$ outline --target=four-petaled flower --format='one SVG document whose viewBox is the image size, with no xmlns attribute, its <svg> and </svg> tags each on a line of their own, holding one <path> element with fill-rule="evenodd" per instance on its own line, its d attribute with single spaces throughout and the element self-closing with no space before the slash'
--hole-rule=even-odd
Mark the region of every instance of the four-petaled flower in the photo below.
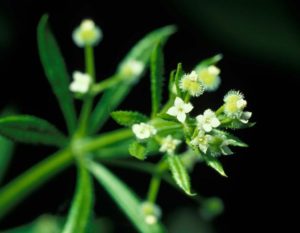
<svg viewBox="0 0 300 233">
<path fill-rule="evenodd" d="M 181 98 L 177 97 L 176 98 L 174 102 L 174 106 L 168 109 L 167 114 L 172 115 L 170 116 L 175 116 L 178 120 L 179 121 L 183 123 L 186 119 L 186 114 L 192 111 L 193 107 L 191 103 L 185 103 Z"/>
<path fill-rule="evenodd" d="M 170 135 L 168 135 L 168 136 L 162 139 L 161 146 L 159 150 L 161 152 L 167 152 L 169 154 L 173 154 L 177 146 L 178 145 L 182 142 L 181 141 L 177 139 L 175 139 Z"/>
<path fill-rule="evenodd" d="M 203 94 L 204 92 L 204 86 L 201 80 L 200 80 L 196 71 L 192 71 L 191 73 L 187 74 L 186 73 L 180 81 L 179 85 L 182 90 L 188 92 L 191 96 L 195 96 L 197 97 Z"/>
<path fill-rule="evenodd" d="M 135 124 L 132 126 L 132 130 L 135 135 L 138 139 L 145 139 L 149 138 L 157 133 L 157 131 L 152 125 L 145 123 L 138 123 L 140 124 Z"/>
<path fill-rule="evenodd" d="M 72 35 L 74 41 L 77 46 L 82 47 L 87 46 L 85 45 L 93 46 L 97 45 L 102 38 L 103 37 L 101 29 L 95 25 L 95 23 L 90 19 L 86 19 L 81 22 L 80 26 L 75 29 Z"/>
<path fill-rule="evenodd" d="M 217 89 L 219 87 L 221 80 L 219 76 L 220 72 L 220 69 L 213 65 L 203 68 L 199 71 L 199 78 L 202 82 L 205 88 L 205 90 L 209 91 L 213 91 Z"/>
<path fill-rule="evenodd" d="M 199 131 L 198 135 L 191 141 L 191 145 L 199 147 L 200 150 L 204 153 L 206 153 L 209 146 L 210 141 L 212 140 L 212 136 L 207 134 L 206 135 L 204 131 Z"/>
<path fill-rule="evenodd" d="M 203 115 L 198 115 L 196 118 L 198 125 L 199 129 L 203 129 L 204 131 L 209 132 L 214 128 L 218 127 L 220 124 L 220 123 L 219 119 L 218 119 L 213 111 L 209 109 L 205 110 Z"/>
<path fill-rule="evenodd" d="M 76 70 L 73 74 L 73 80 L 69 87 L 70 91 L 77 93 L 83 94 L 87 93 L 89 89 L 92 82 L 92 77 L 91 79 L 90 75 L 77 71 Z"/>
</svg>

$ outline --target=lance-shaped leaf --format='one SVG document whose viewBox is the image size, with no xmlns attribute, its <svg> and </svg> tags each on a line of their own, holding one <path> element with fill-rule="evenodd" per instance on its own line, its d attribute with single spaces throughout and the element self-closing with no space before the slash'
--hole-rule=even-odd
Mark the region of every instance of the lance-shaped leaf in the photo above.
<svg viewBox="0 0 300 233">
<path fill-rule="evenodd" d="M 204 160 L 207 164 L 209 166 L 215 170 L 221 175 L 225 177 L 227 177 L 227 176 L 220 161 L 216 158 L 208 154 L 209 155 L 203 155 L 202 153 L 201 157 L 202 156 Z"/>
<path fill-rule="evenodd" d="M 8 138 L 18 142 L 38 144 L 52 145 L 57 146 L 64 146 L 67 141 L 66 137 L 51 124 L 45 120 L 33 116 L 25 115 L 19 115 L 15 116 L 11 116 L 0 118 L 0 134 Z"/>
<path fill-rule="evenodd" d="M 172 155 L 168 155 L 168 161 L 170 170 L 174 179 L 177 184 L 186 194 L 191 195 L 196 195 L 192 193 L 191 192 L 190 178 L 188 173 L 181 160 L 178 156 Z"/>
<path fill-rule="evenodd" d="M 146 223 L 143 215 L 141 209 L 141 202 L 134 192 L 124 183 L 113 174 L 106 168 L 100 164 L 92 162 L 89 164 L 89 168 L 99 182 L 110 195 L 112 198 L 118 205 L 121 209 L 127 216 L 137 229 L 140 233 L 164 233 L 165 231 L 163 227 L 159 223 L 155 223 L 150 225 Z"/>
<path fill-rule="evenodd" d="M 73 99 L 71 93 L 69 89 L 70 78 L 61 53 L 57 43 L 52 33 L 48 24 L 48 15 L 43 15 L 38 25 L 38 33 L 37 31 L 39 53 L 42 65 L 43 65 L 45 73 L 51 86 L 53 91 L 57 98 L 61 109 L 65 118 L 69 131 L 69 132 L 73 132 L 75 128 L 76 124 L 76 117 L 74 104 Z"/>
<path fill-rule="evenodd" d="M 97 104 L 93 113 L 90 120 L 90 131 L 95 132 L 100 129 L 109 117 L 109 114 L 119 106 L 119 105 L 124 99 L 132 88 L 140 79 L 143 73 L 142 71 L 130 77 L 130 80 L 125 80 L 119 84 L 105 91 L 101 99 Z M 125 65 L 132 61 L 138 61 L 144 64 L 143 70 L 148 66 L 146 66 L 149 62 L 151 54 L 158 42 L 164 43 L 168 38 L 171 35 L 175 32 L 175 26 L 167 26 L 162 28 L 158 29 L 147 35 L 134 46 L 130 51 L 126 57 L 122 60 L 120 64 L 116 75 L 121 75 L 120 72 Z"/>
<path fill-rule="evenodd" d="M 11 159 L 14 146 L 14 143 L 1 136 L 0 137 L 0 184 L 2 180 L 6 170 L 7 170 L 7 168 Z"/>
<path fill-rule="evenodd" d="M 129 127 L 133 125 L 134 124 L 142 122 L 146 122 L 150 119 L 148 117 L 143 114 L 138 112 L 128 111 L 115 111 L 111 113 L 112 118 L 119 124 L 123 126 Z"/>
<path fill-rule="evenodd" d="M 223 58 L 222 54 L 218 54 L 214 56 L 213 56 L 202 61 L 197 65 L 195 69 L 198 71 L 202 69 L 203 68 L 207 67 L 211 65 L 215 65 L 217 63 Z"/>
<path fill-rule="evenodd" d="M 88 171 L 82 163 L 82 162 L 78 164 L 78 171 L 77 186 L 75 195 L 72 204 L 72 206 L 69 212 L 67 220 L 62 233 L 84 233 L 88 232 L 90 222 L 92 217 L 93 203 L 93 195 L 92 180 L 90 175 Z"/>
<path fill-rule="evenodd" d="M 220 130 L 216 130 L 215 128 L 214 132 L 216 132 L 218 134 L 225 136 L 226 139 L 228 143 L 228 145 L 230 145 L 238 147 L 248 147 L 248 144 L 247 144 L 241 140 L 237 137 L 227 132 Z"/>
<path fill-rule="evenodd" d="M 159 42 L 153 51 L 151 57 L 151 86 L 152 106 L 152 116 L 155 116 L 158 112 L 160 108 L 162 99 L 163 78 L 164 66 L 164 61 L 162 48 L 162 44 L 160 43 Z"/>
<path fill-rule="evenodd" d="M 175 83 L 177 95 L 182 98 L 183 96 L 183 94 L 180 88 L 180 81 L 184 73 L 182 66 L 182 64 L 180 63 L 178 63 L 177 68 L 175 75 Z"/>
<path fill-rule="evenodd" d="M 140 160 L 144 160 L 146 157 L 148 151 L 146 147 L 140 143 L 136 141 L 134 141 L 131 145 L 130 143 L 129 150 L 128 148 L 130 155 L 131 155 L 136 158 Z"/>
</svg>

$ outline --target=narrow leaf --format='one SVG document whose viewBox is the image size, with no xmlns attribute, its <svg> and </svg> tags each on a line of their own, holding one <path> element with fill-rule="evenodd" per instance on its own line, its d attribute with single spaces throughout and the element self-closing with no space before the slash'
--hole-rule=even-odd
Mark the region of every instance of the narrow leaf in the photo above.
<svg viewBox="0 0 300 233">
<path fill-rule="evenodd" d="M 196 67 L 195 69 L 198 71 L 199 70 L 203 68 L 207 67 L 211 65 L 214 65 L 220 61 L 223 57 L 223 55 L 222 54 L 218 54 L 216 55 L 201 61 Z"/>
<path fill-rule="evenodd" d="M 163 78 L 164 60 L 163 55 L 162 46 L 159 42 L 153 51 L 151 57 L 151 85 L 152 105 L 152 116 L 155 116 L 158 112 L 160 108 L 162 99 Z"/>
<path fill-rule="evenodd" d="M 181 160 L 178 156 L 172 155 L 168 155 L 168 159 L 169 167 L 175 181 L 180 188 L 187 194 L 191 196 L 196 194 L 191 193 L 191 191 L 190 178 L 188 173 Z"/>
<path fill-rule="evenodd" d="M 1 136 L 0 137 L 0 184 L 2 180 L 7 169 L 12 156 L 13 151 L 14 147 L 14 143 Z"/>
<path fill-rule="evenodd" d="M 227 176 L 224 170 L 222 165 L 218 159 L 210 155 L 207 155 L 203 156 L 204 159 L 208 166 L 209 166 L 215 170 L 221 175 L 225 177 L 227 177 Z"/>
<path fill-rule="evenodd" d="M 61 146 L 65 145 L 67 140 L 65 136 L 61 133 L 52 125 L 48 122 L 42 119 L 33 116 L 25 115 L 18 115 L 16 116 L 11 116 L 0 118 L 0 134 L 8 138 L 18 142 L 38 144 L 44 144 L 48 145 Z"/>
<path fill-rule="evenodd" d="M 131 155 L 136 158 L 140 160 L 144 160 L 146 158 L 147 152 L 147 148 L 143 145 L 136 141 L 134 141 L 129 147 L 129 151 L 130 155 Z"/>
<path fill-rule="evenodd" d="M 102 97 L 96 106 L 94 111 L 91 117 L 90 124 L 90 131 L 95 132 L 100 129 L 107 120 L 109 118 L 109 114 L 118 107 L 133 87 L 140 79 L 143 72 L 141 72 L 135 77 L 131 77 L 131 80 L 135 80 L 134 82 L 130 82 L 126 80 L 119 84 L 105 91 Z M 158 29 L 147 35 L 134 46 L 120 64 L 117 73 L 118 75 L 118 72 L 124 64 L 131 60 L 136 60 L 144 63 L 145 65 L 144 70 L 149 62 L 151 54 L 158 42 L 165 42 L 171 34 L 172 35 L 175 31 L 174 26 L 168 26 Z"/>
<path fill-rule="evenodd" d="M 143 215 L 141 211 L 141 202 L 134 192 L 124 183 L 106 168 L 100 164 L 98 164 L 91 162 L 89 166 L 90 171 L 91 171 L 99 182 L 106 190 L 117 204 L 127 216 L 137 229 L 140 233 L 161 233 L 165 232 L 164 228 L 158 223 L 150 225 L 145 222 Z"/>
<path fill-rule="evenodd" d="M 149 120 L 148 117 L 143 114 L 138 112 L 128 111 L 115 111 L 111 113 L 112 118 L 119 124 L 123 126 L 129 127 L 133 125 L 134 124 L 142 122 L 146 122 Z"/>
<path fill-rule="evenodd" d="M 228 145 L 230 145 L 238 147 L 248 147 L 248 144 L 247 144 L 241 140 L 237 137 L 227 132 L 220 130 L 213 130 L 219 134 L 224 135 L 226 138 L 228 142 Z"/>
<path fill-rule="evenodd" d="M 184 73 L 183 71 L 182 64 L 180 63 L 178 63 L 177 68 L 175 75 L 175 83 L 176 87 L 177 95 L 182 98 L 183 96 L 183 94 L 180 88 L 180 81 Z"/>
<path fill-rule="evenodd" d="M 52 33 L 48 24 L 48 15 L 43 15 L 38 25 L 38 30 L 37 34 L 38 40 L 38 46 L 41 62 L 44 68 L 45 73 L 51 86 L 53 91 L 57 98 L 61 109 L 65 118 L 69 131 L 69 132 L 73 132 L 75 128 L 76 124 L 76 117 L 74 104 L 72 96 L 69 90 L 69 85 L 70 79 L 61 53 L 57 43 L 53 34 Z"/>
<path fill-rule="evenodd" d="M 93 202 L 93 194 L 92 181 L 90 175 L 88 171 L 83 164 L 78 164 L 78 171 L 77 186 L 76 191 L 68 217 L 62 233 L 84 233 L 88 232 L 88 226 L 92 216 Z"/>
</svg>

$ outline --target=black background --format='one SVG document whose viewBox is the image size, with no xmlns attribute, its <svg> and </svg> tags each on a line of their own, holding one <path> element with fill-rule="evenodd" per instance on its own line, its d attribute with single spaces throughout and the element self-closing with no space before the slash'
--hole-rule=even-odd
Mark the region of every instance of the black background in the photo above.
<svg viewBox="0 0 300 233">
<path fill-rule="evenodd" d="M 65 131 L 63 120 L 54 96 L 51 92 L 39 61 L 36 43 L 36 26 L 42 14 L 48 12 L 50 16 L 50 22 L 66 60 L 70 72 L 76 69 L 83 70 L 83 52 L 74 45 L 71 39 L 71 33 L 84 17 L 92 17 L 102 28 L 105 38 L 96 49 L 97 75 L 100 79 L 113 73 L 116 65 L 129 48 L 140 38 L 148 32 L 158 27 L 170 24 L 176 24 L 179 30 L 170 40 L 165 49 L 166 59 L 166 71 L 173 69 L 178 62 L 183 62 L 185 69 L 190 70 L 199 60 L 218 53 L 224 53 L 224 60 L 219 64 L 222 71 L 222 85 L 218 92 L 206 95 L 195 104 L 199 112 L 208 107 L 217 108 L 222 102 L 223 95 L 232 88 L 242 90 L 248 100 L 249 108 L 254 114 L 253 118 L 258 124 L 253 128 L 236 133 L 250 145 L 250 149 L 236 150 L 236 154 L 222 159 L 229 178 L 222 178 L 213 171 L 203 165 L 197 166 L 192 178 L 193 188 L 205 196 L 219 196 L 224 200 L 226 208 L 225 213 L 215 221 L 218 232 L 224 233 L 269 231 L 284 225 L 284 233 L 293 221 L 283 224 L 285 216 L 291 218 L 291 213 L 285 208 L 296 205 L 294 189 L 298 184 L 296 177 L 296 159 L 299 155 L 297 144 L 298 139 L 297 130 L 299 116 L 296 112 L 299 105 L 299 74 L 285 68 L 277 67 L 268 62 L 264 63 L 232 51 L 221 43 L 216 43 L 200 29 L 196 31 L 193 23 L 170 1 L 142 1 L 135 3 L 128 1 L 8 1 L 1 1 L 1 13 L 11 19 L 10 41 L 0 54 L 0 108 L 10 104 L 16 106 L 19 112 L 38 116 L 49 120 Z M 67 211 L 74 189 L 75 169 L 71 168 L 36 192 L 13 211 L 0 225 L 0 229 L 18 225 L 32 220 L 43 213 L 63 214 Z M 6 182 L 54 151 L 52 148 L 36 147 L 19 145 L 7 177 Z M 97 193 L 96 213 L 100 216 L 110 216 L 118 223 L 117 232 L 126 230 L 132 232 L 130 225 L 100 188 Z M 149 111 L 149 81 L 144 79 L 127 98 L 121 109 L 137 109 L 145 112 Z M 158 202 L 163 208 L 166 215 L 181 206 L 194 206 L 192 202 L 176 191 L 165 185 L 161 190 Z M 117 174 L 126 181 L 142 196 L 146 194 L 148 176 L 117 169 Z M 118 127 L 110 121 L 105 130 Z"/>
</svg>

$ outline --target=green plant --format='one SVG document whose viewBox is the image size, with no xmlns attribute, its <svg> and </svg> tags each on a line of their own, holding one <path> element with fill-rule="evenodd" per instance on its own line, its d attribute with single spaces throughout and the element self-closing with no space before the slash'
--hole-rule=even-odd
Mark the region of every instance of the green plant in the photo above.
<svg viewBox="0 0 300 233">
<path fill-rule="evenodd" d="M 17 142 L 48 145 L 57 147 L 58 151 L 34 166 L 0 189 L 0 219 L 15 206 L 43 184 L 70 165 L 76 165 L 78 169 L 77 186 L 68 216 L 56 229 L 64 233 L 74 232 L 78 233 L 90 231 L 93 226 L 94 218 L 92 213 L 94 200 L 92 176 L 94 176 L 126 215 L 140 233 L 166 232 L 159 220 L 162 211 L 155 203 L 161 181 L 164 180 L 196 200 L 199 200 L 191 187 L 189 173 L 196 162 L 204 162 L 225 177 L 226 175 L 217 157 L 232 154 L 230 146 L 246 147 L 246 144 L 225 130 L 249 127 L 254 124 L 248 122 L 252 113 L 243 111 L 247 104 L 242 93 L 230 90 L 224 98 L 224 104 L 215 112 L 209 109 L 205 110 L 203 114 L 196 117 L 190 116 L 193 106 L 190 102 L 192 98 L 201 96 L 204 92 L 216 90 L 220 83 L 219 70 L 215 65 L 221 58 L 220 54 L 199 63 L 191 73 L 185 74 L 181 64 L 170 73 L 168 88 L 168 99 L 163 105 L 163 47 L 166 41 L 176 30 L 172 25 L 156 30 L 137 43 L 119 65 L 115 74 L 97 83 L 95 71 L 93 48 L 101 40 L 102 32 L 91 20 L 86 20 L 73 32 L 73 39 L 78 46 L 84 48 L 86 69 L 84 73 L 77 71 L 73 74 L 73 82 L 71 83 L 63 58 L 48 24 L 48 15 L 43 15 L 38 26 L 38 44 L 41 61 L 50 84 L 64 116 L 68 131 L 68 137 L 47 121 L 30 115 L 8 115 L 0 118 L 0 153 L 0 177 L 7 164 L 12 150 L 12 143 L 7 138 Z M 150 66 L 152 110 L 150 117 L 135 111 L 114 111 L 143 75 L 148 65 Z M 111 164 L 150 173 L 152 175 L 146 200 L 142 201 L 129 187 L 104 166 Z M 218 199 L 201 199 L 207 216 L 219 213 L 222 205 Z M 110 132 L 97 134 L 111 114 L 114 120 L 125 128 Z M 74 108 L 74 97 L 83 103 L 78 119 Z M 160 160 L 157 164 L 143 161 L 149 156 L 161 156 Z M 93 104 L 99 94 L 101 97 L 97 104 Z M 180 146 L 182 152 L 177 152 Z"/>
</svg>

